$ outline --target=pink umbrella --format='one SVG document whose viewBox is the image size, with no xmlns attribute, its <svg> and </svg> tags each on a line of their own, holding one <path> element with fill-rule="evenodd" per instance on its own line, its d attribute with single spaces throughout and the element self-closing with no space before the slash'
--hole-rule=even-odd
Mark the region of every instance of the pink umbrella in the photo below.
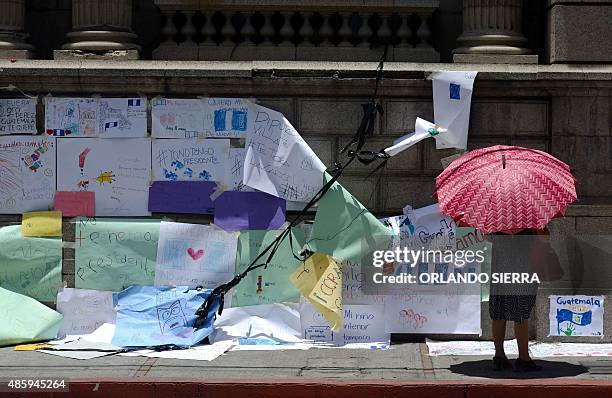
<svg viewBox="0 0 612 398">
<path fill-rule="evenodd" d="M 526 228 L 543 229 L 553 217 L 562 216 L 567 206 L 577 199 L 574 179 L 567 164 L 544 152 L 515 146 L 499 145 L 472 151 L 453 161 L 436 179 L 436 191 L 441 211 L 454 218 L 457 223 L 477 228 L 485 234 L 495 232 L 516 233 Z"/>
</svg>

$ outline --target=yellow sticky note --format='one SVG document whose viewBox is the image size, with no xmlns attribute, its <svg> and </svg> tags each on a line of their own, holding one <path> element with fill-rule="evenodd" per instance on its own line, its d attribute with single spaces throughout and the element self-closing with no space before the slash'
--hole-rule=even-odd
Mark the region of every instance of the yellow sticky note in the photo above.
<svg viewBox="0 0 612 398">
<path fill-rule="evenodd" d="M 62 237 L 62 213 L 58 211 L 47 211 L 45 212 L 34 212 L 24 213 L 22 219 L 22 236 L 27 237 Z"/>
<path fill-rule="evenodd" d="M 291 283 L 300 291 L 302 295 L 308 299 L 327 320 L 332 330 L 337 331 L 341 328 L 343 319 L 342 308 L 342 273 L 340 265 L 332 258 L 322 253 L 316 252 L 294 271 L 290 278 Z"/>
<path fill-rule="evenodd" d="M 18 345 L 14 347 L 15 352 L 16 351 L 33 351 L 41 349 L 43 349 L 51 347 L 51 345 L 44 343 L 35 343 L 33 344 L 28 344 Z"/>
</svg>

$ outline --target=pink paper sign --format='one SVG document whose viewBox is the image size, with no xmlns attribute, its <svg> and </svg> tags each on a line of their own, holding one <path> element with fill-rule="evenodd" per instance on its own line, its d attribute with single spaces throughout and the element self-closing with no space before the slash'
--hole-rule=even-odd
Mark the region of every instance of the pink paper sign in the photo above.
<svg viewBox="0 0 612 398">
<path fill-rule="evenodd" d="M 71 217 L 82 216 L 95 217 L 95 192 L 56 192 L 55 196 L 54 207 L 55 210 L 61 211 L 64 217 Z"/>
</svg>

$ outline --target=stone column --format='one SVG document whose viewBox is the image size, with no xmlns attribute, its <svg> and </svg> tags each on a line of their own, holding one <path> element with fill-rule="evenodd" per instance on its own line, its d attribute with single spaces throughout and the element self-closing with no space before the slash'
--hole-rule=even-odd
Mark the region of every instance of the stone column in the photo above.
<svg viewBox="0 0 612 398">
<path fill-rule="evenodd" d="M 463 0 L 463 34 L 456 40 L 460 43 L 460 47 L 454 50 L 454 62 L 473 63 L 537 63 L 537 55 L 532 55 L 530 50 L 523 47 L 528 41 L 521 32 L 522 28 L 522 0 Z"/>
<path fill-rule="evenodd" d="M 102 58 L 121 59 L 138 59 L 140 47 L 134 42 L 137 37 L 131 30 L 132 16 L 132 0 L 72 0 L 72 32 L 67 34 L 68 43 L 63 45 L 61 50 L 55 50 L 55 59 L 76 58 L 89 58 L 98 59 Z"/>
<path fill-rule="evenodd" d="M 0 59 L 23 59 L 32 58 L 32 54 L 33 46 L 24 42 L 28 35 L 24 31 L 25 0 L 0 0 Z"/>
</svg>

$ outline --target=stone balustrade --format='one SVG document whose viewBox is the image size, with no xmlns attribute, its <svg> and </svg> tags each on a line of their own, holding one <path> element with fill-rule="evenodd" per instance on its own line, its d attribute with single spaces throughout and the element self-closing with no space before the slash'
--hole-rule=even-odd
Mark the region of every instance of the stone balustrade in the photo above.
<svg viewBox="0 0 612 398">
<path fill-rule="evenodd" d="M 153 53 L 153 59 L 174 60 L 307 60 L 350 61 L 374 61 L 380 57 L 382 51 L 372 51 L 372 48 L 381 48 L 387 43 L 390 47 L 388 59 L 396 61 L 425 62 L 439 62 L 439 54 L 432 45 L 431 18 L 440 1 L 403 0 L 367 2 L 351 0 L 341 1 L 258 1 L 241 0 L 227 1 L 185 1 L 155 0 L 166 21 L 162 31 L 164 40 Z"/>
</svg>

